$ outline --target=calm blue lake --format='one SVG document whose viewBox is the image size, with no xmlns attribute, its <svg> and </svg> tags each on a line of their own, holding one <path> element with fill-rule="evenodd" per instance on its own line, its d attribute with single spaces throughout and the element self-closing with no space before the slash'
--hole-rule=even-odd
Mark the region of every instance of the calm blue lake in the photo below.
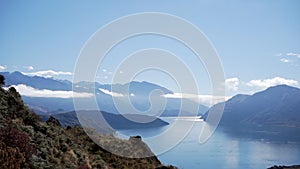
<svg viewBox="0 0 300 169">
<path fill-rule="evenodd" d="M 264 136 L 267 133 L 256 136 L 244 134 L 242 135 L 229 133 L 220 128 L 219 127 L 208 141 L 202 144 L 198 142 L 199 138 L 199 134 L 204 123 L 203 121 L 196 121 L 189 134 L 178 144 L 165 153 L 158 155 L 158 158 L 165 164 L 171 164 L 184 169 L 198 169 L 200 168 L 209 169 L 265 169 L 274 165 L 287 165 L 300 164 L 300 140 L 293 140 L 285 139 L 280 141 Z M 169 142 L 171 143 L 173 138 L 182 133 L 178 132 L 169 132 L 167 136 L 160 140 L 154 142 L 147 139 L 166 131 L 170 126 L 157 128 L 133 130 L 120 130 L 117 134 L 121 137 L 125 138 L 131 135 L 141 135 L 144 141 L 149 145 L 155 154 L 158 146 L 167 144 Z M 183 125 L 192 121 L 185 119 L 175 120 L 180 121 Z M 169 122 L 174 122 L 175 118 L 165 118 L 163 119 Z M 296 132 L 295 134 L 300 134 Z"/>
</svg>

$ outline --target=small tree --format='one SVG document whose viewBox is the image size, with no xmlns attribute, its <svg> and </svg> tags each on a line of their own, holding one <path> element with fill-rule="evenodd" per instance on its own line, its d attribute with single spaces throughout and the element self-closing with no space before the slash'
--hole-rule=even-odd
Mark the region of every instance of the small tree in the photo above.
<svg viewBox="0 0 300 169">
<path fill-rule="evenodd" d="M 5 77 L 2 75 L 0 75 L 0 86 L 5 85 Z"/>
<path fill-rule="evenodd" d="M 14 87 L 10 87 L 9 90 L 10 93 L 17 93 L 17 91 Z"/>
</svg>

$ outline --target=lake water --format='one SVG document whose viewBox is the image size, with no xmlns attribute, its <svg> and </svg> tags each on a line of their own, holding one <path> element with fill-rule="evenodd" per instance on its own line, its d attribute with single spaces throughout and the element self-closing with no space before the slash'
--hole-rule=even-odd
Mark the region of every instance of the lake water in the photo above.
<svg viewBox="0 0 300 169">
<path fill-rule="evenodd" d="M 279 140 L 267 139 L 262 135 L 252 137 L 252 136 L 234 134 L 226 132 L 219 127 L 208 141 L 202 144 L 198 142 L 199 138 L 199 134 L 203 125 L 205 122 L 197 120 L 190 132 L 180 143 L 165 153 L 158 155 L 160 161 L 165 164 L 171 164 L 184 169 L 197 169 L 201 168 L 208 169 L 265 169 L 274 165 L 289 165 L 300 164 L 300 140 Z M 156 154 L 157 146 L 170 142 L 172 138 L 181 133 L 177 132 L 168 133 L 168 137 L 164 137 L 164 139 L 158 141 L 152 142 L 147 139 L 167 130 L 169 126 L 157 128 L 133 130 L 120 130 L 117 134 L 121 137 L 125 138 L 131 135 L 141 135 L 145 141 Z M 191 119 L 180 119 L 179 121 L 184 123 L 191 122 Z M 174 118 L 162 118 L 171 123 L 175 121 Z"/>
</svg>

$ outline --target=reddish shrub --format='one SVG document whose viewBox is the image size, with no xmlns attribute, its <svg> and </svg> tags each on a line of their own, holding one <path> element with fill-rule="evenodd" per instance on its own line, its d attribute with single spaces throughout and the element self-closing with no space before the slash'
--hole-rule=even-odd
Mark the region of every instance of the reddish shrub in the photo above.
<svg viewBox="0 0 300 169">
<path fill-rule="evenodd" d="M 30 160 L 32 156 L 36 151 L 34 147 L 30 144 L 30 139 L 28 135 L 28 134 L 25 133 L 15 128 L 14 128 L 12 124 L 8 124 L 8 127 L 0 129 L 0 142 L 4 143 L 5 144 L 4 146 L 6 147 L 10 147 L 14 149 L 17 149 L 19 153 L 20 153 L 25 157 L 25 161 L 24 166 L 21 167 L 23 168 L 28 168 L 30 163 Z"/>
<path fill-rule="evenodd" d="M 0 141 L 0 163 L 2 168 L 21 168 L 21 166 L 26 166 L 25 159 L 23 155 L 18 148 L 7 147 L 4 143 Z"/>
<path fill-rule="evenodd" d="M 77 167 L 77 169 L 90 169 L 90 167 L 86 164 L 84 165 L 80 165 L 82 166 Z"/>
</svg>

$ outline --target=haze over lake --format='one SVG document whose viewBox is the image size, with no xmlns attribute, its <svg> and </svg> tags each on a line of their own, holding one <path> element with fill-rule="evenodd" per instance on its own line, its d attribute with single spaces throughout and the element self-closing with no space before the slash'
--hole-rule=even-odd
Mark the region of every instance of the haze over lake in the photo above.
<svg viewBox="0 0 300 169">
<path fill-rule="evenodd" d="M 275 165 L 291 165 L 300 163 L 300 140 L 276 139 L 271 140 L 270 137 L 281 137 L 276 134 L 272 136 L 272 133 L 260 135 L 246 134 L 243 135 L 233 134 L 220 127 L 217 130 L 207 142 L 201 145 L 198 141 L 202 126 L 206 122 L 196 120 L 191 131 L 185 139 L 172 149 L 158 156 L 161 161 L 166 164 L 172 164 L 184 169 L 193 168 L 212 168 L 235 169 L 252 169 L 267 168 Z M 156 154 L 155 147 L 159 145 L 158 143 L 148 142 L 147 138 L 156 135 L 165 131 L 169 126 L 162 127 L 146 129 L 124 130 L 118 131 L 118 135 L 123 134 L 123 139 L 128 135 L 141 135 L 145 141 Z M 161 142 L 167 142 L 180 132 L 176 133 L 169 133 L 168 137 Z M 167 117 L 162 119 L 171 122 L 176 119 Z M 186 123 L 187 119 L 185 118 L 181 118 L 177 120 Z"/>
</svg>

